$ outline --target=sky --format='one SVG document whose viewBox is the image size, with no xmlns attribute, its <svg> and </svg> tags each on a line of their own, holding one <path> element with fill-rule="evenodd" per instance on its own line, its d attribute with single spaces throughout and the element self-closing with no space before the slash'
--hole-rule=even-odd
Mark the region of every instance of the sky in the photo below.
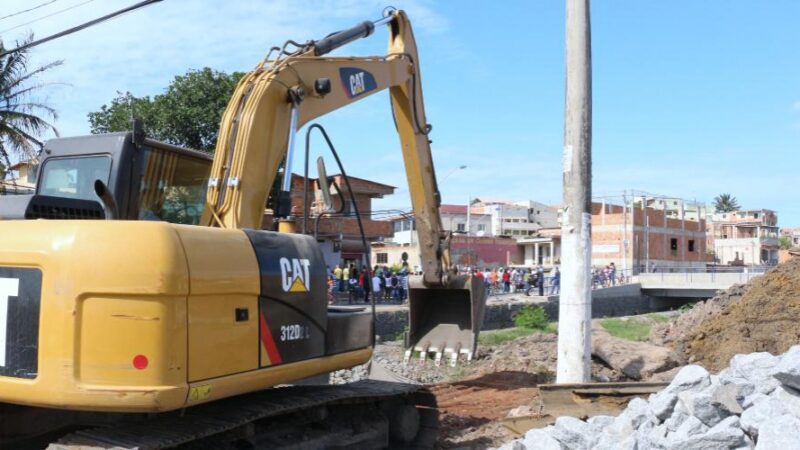
<svg viewBox="0 0 800 450">
<path fill-rule="evenodd" d="M 732 193 L 744 208 L 776 209 L 781 227 L 800 226 L 800 204 L 796 201 L 800 138 L 800 1 L 692 0 L 657 1 L 617 0 L 592 3 L 593 137 L 593 194 L 618 201 L 625 189 L 709 202 L 720 193 Z M 560 204 L 564 100 L 564 1 L 442 1 L 410 0 L 391 3 L 409 13 L 419 49 L 426 113 L 432 128 L 432 150 L 444 203 L 465 204 L 469 199 L 484 196 Z M 290 38 L 299 41 L 318 38 L 366 19 L 377 20 L 387 3 L 374 0 L 305 1 L 301 0 L 167 0 L 31 50 L 33 65 L 60 59 L 65 63 L 42 77 L 40 82 L 59 83 L 43 89 L 37 97 L 58 109 L 57 127 L 63 137 L 89 133 L 88 114 L 126 90 L 138 96 L 161 94 L 174 76 L 205 66 L 228 72 L 250 70 L 272 47 Z M 396 193 L 378 201 L 373 209 L 409 209 L 410 203 L 398 139 L 394 130 L 386 91 L 316 120 L 328 129 L 349 174 L 396 186 Z M 132 4 L 133 0 L 0 0 L 0 17 L 44 3 L 40 9 L 0 20 L 0 38 L 8 45 L 32 32 L 39 38 Z M 338 55 L 379 55 L 386 52 L 386 29 L 337 51 Z M 312 153 L 323 153 L 321 142 Z"/>
</svg>

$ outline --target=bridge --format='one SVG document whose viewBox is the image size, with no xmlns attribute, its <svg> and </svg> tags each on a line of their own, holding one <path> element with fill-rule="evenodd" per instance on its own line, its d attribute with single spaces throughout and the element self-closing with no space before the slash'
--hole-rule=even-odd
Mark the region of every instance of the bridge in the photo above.
<svg viewBox="0 0 800 450">
<path fill-rule="evenodd" d="M 727 289 L 736 284 L 743 284 L 764 273 L 763 269 L 755 271 L 729 272 L 677 272 L 643 273 L 633 277 L 633 282 L 640 285 L 643 294 L 654 297 L 678 298 L 712 298 L 717 291 Z"/>
</svg>

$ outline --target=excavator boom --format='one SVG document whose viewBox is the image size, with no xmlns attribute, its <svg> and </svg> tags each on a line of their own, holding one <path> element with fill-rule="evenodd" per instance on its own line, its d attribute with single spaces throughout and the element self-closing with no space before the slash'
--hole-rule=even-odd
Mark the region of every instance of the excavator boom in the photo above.
<svg viewBox="0 0 800 450">
<path fill-rule="evenodd" d="M 439 213 L 440 200 L 428 135 L 431 129 L 426 120 L 417 50 L 410 22 L 403 11 L 395 11 L 376 22 L 365 22 L 317 41 L 300 46 L 298 50 L 283 57 L 283 51 L 276 59 L 263 61 L 241 80 L 223 116 L 203 218 L 205 224 L 226 228 L 260 228 L 266 203 L 282 160 L 285 164 L 282 192 L 277 196 L 279 204 L 275 212 L 278 218 L 288 215 L 288 195 L 295 134 L 300 127 L 314 119 L 386 89 L 390 91 L 392 109 L 403 155 L 419 242 L 422 277 L 410 281 L 410 347 L 417 350 L 472 355 L 481 323 L 485 298 L 483 286 L 455 273 L 450 258 L 448 233 L 444 231 Z M 356 39 L 370 35 L 376 26 L 389 24 L 389 44 L 387 55 L 374 57 L 328 57 L 323 55 Z"/>
</svg>

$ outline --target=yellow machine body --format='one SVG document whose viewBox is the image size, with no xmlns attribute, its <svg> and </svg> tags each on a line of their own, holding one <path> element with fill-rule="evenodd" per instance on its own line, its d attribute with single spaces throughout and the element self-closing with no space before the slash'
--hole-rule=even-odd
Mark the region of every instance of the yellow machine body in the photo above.
<svg viewBox="0 0 800 450">
<path fill-rule="evenodd" d="M 244 231 L 170 224 L 162 222 L 110 221 L 11 221 L 0 223 L 0 265 L 38 269 L 42 273 L 38 347 L 38 369 L 35 378 L 0 377 L 0 398 L 7 402 L 34 406 L 120 412 L 152 412 L 172 410 L 260 389 L 364 363 L 372 356 L 370 347 L 309 360 L 276 365 L 263 357 L 257 321 L 236 322 L 233 312 L 237 307 L 256 311 L 260 287 L 259 272 L 253 248 Z"/>
<path fill-rule="evenodd" d="M 167 411 L 303 379 L 367 362 L 372 353 L 374 323 L 372 313 L 327 307 L 325 262 L 314 237 L 295 234 L 292 220 L 281 220 L 278 232 L 260 231 L 266 201 L 283 159 L 292 173 L 286 145 L 301 124 L 385 89 L 389 90 L 416 220 L 423 274 L 410 282 L 410 350 L 471 357 L 482 321 L 485 298 L 482 285 L 456 274 L 449 255 L 449 233 L 443 229 L 438 209 L 440 203 L 423 104 L 419 63 L 410 22 L 401 10 L 381 20 L 389 26 L 389 52 L 381 57 L 323 57 L 329 51 L 350 41 L 354 35 L 347 29 L 271 61 L 265 60 L 242 79 L 223 115 L 200 226 L 143 221 L 35 220 L 0 222 L 0 304 L 10 305 L 0 337 L 8 338 L 0 346 L 0 402 L 78 410 L 129 412 Z M 357 30 L 364 37 L 372 32 L 369 22 Z M 149 186 L 169 185 L 160 179 Z"/>
</svg>

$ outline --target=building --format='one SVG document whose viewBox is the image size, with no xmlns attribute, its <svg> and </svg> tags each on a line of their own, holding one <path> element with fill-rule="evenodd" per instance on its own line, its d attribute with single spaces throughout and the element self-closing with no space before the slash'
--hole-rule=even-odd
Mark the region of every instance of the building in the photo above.
<svg viewBox="0 0 800 450">
<path fill-rule="evenodd" d="M 450 244 L 451 261 L 459 267 L 495 268 L 522 264 L 523 260 L 522 251 L 516 240 L 507 237 L 473 236 L 454 234 L 451 239 Z M 399 244 L 392 241 L 372 242 L 372 265 L 402 266 L 404 262 L 408 264 L 409 269 L 415 271 L 421 267 L 421 260 L 418 241 L 412 244 Z"/>
<path fill-rule="evenodd" d="M 708 231 L 710 247 L 713 251 L 715 261 L 721 264 L 732 265 L 773 265 L 778 263 L 779 257 L 778 252 L 780 247 L 779 238 L 778 218 L 776 212 L 768 209 L 755 209 L 730 212 L 712 213 Z"/>
<path fill-rule="evenodd" d="M 781 228 L 780 233 L 781 237 L 788 238 L 789 242 L 789 246 L 792 248 L 800 248 L 800 228 Z"/>
<path fill-rule="evenodd" d="M 477 236 L 492 236 L 491 229 L 491 216 L 473 211 L 468 212 L 467 205 L 458 205 L 442 204 L 439 209 L 443 230 L 452 232 Z M 405 245 L 410 245 L 418 243 L 414 213 L 407 213 L 398 215 L 390 219 L 392 223 L 393 233 L 391 240 L 394 244 Z M 466 233 L 469 227 L 470 232 Z"/>
<path fill-rule="evenodd" d="M 326 264 L 332 268 L 340 263 L 361 265 L 364 251 L 354 205 L 350 199 L 347 187 L 341 175 L 334 175 L 329 177 L 334 182 L 329 186 L 334 210 L 342 213 L 326 214 L 322 193 L 317 179 L 309 179 L 309 215 L 305 233 L 316 236 L 322 250 Z M 372 200 L 394 193 L 395 187 L 360 178 L 348 176 L 368 243 L 383 240 L 392 236 L 392 223 L 386 220 L 373 220 Z M 293 173 L 291 190 L 292 214 L 297 218 L 297 230 L 303 233 L 303 177 Z M 272 210 L 266 210 L 262 227 L 270 230 L 272 226 Z M 340 196 L 332 184 L 339 186 Z"/>
<path fill-rule="evenodd" d="M 686 211 L 685 205 L 680 204 L 673 208 L 661 205 L 661 209 L 636 203 L 622 206 L 603 203 L 592 203 L 592 257 L 593 265 L 604 266 L 614 262 L 618 270 L 623 270 L 635 274 L 645 271 L 666 271 L 705 268 L 709 259 L 706 250 L 706 222 L 702 217 L 693 220 L 683 216 L 674 217 L 670 210 Z"/>
<path fill-rule="evenodd" d="M 491 229 L 491 216 L 473 211 L 466 205 L 448 205 L 442 204 L 439 209 L 444 230 L 456 233 L 460 233 L 478 236 L 493 236 Z"/>
<path fill-rule="evenodd" d="M 0 194 L 29 194 L 34 192 L 36 180 L 36 171 L 37 167 L 30 161 L 22 161 L 10 166 L 7 170 L 2 170 L 2 165 L 0 165 Z"/>
<path fill-rule="evenodd" d="M 542 265 L 546 267 L 552 267 L 560 264 L 561 252 L 561 229 L 557 227 L 539 229 L 536 235 L 522 238 L 518 240 L 518 244 L 522 247 L 523 255 L 523 264 L 528 267 L 532 267 L 536 265 Z"/>
<path fill-rule="evenodd" d="M 514 203 L 508 200 L 485 197 L 480 197 L 473 200 L 471 212 L 491 216 L 491 236 L 507 236 L 519 239 L 535 235 L 539 229 L 557 226 L 558 209 L 535 201 L 526 201 Z"/>
<path fill-rule="evenodd" d="M 685 218 L 672 218 L 662 204 L 660 210 L 635 201 L 625 206 L 603 203 L 592 203 L 592 245 L 591 254 L 593 266 L 600 267 L 614 263 L 618 271 L 622 271 L 629 275 L 651 270 L 683 270 L 691 268 L 704 268 L 707 262 L 705 221 Z M 539 230 L 536 235 L 520 239 L 519 243 L 523 248 L 525 266 L 537 264 L 548 266 L 560 264 L 561 250 L 561 228 L 547 228 Z"/>
<path fill-rule="evenodd" d="M 668 218 L 677 219 L 683 218 L 686 220 L 696 221 L 700 219 L 706 219 L 708 210 L 706 205 L 695 201 L 690 202 L 676 197 L 670 197 L 646 195 L 633 195 L 632 207 L 641 207 L 642 203 L 648 207 L 665 212 Z"/>
</svg>

